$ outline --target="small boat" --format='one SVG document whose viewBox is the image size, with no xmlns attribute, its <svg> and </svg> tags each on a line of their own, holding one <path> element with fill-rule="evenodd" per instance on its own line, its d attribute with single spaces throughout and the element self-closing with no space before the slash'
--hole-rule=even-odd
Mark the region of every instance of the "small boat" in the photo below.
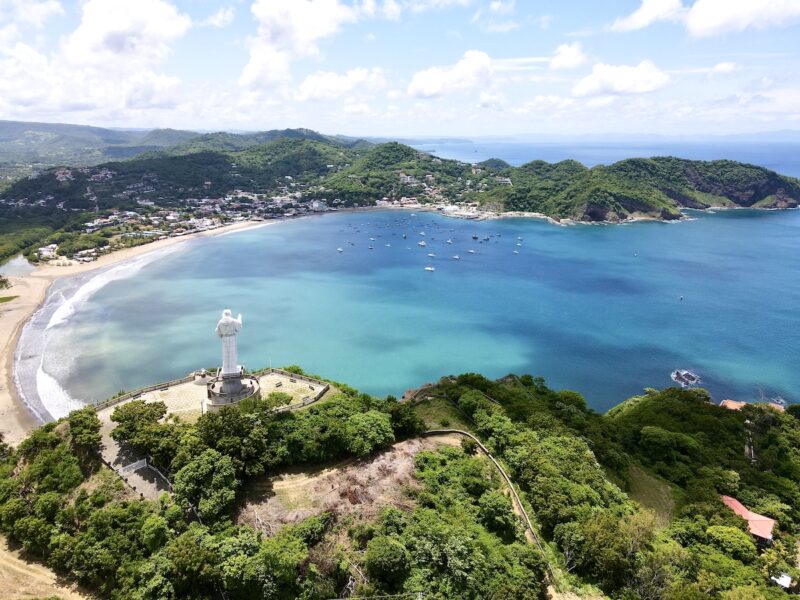
<svg viewBox="0 0 800 600">
<path fill-rule="evenodd" d="M 471 249 L 467 251 L 471 254 L 475 254 L 475 250 Z"/>
<path fill-rule="evenodd" d="M 477 234 L 474 234 L 472 237 L 473 240 L 477 240 L 479 239 Z"/>
<path fill-rule="evenodd" d="M 436 256 L 434 253 L 428 253 L 428 255 L 427 256 L 432 258 Z"/>
<path fill-rule="evenodd" d="M 375 238 L 374 237 L 370 237 L 369 240 L 371 241 L 375 241 Z"/>
<path fill-rule="evenodd" d="M 434 267 L 429 265 L 425 267 L 425 270 L 431 272 L 435 271 L 435 269 Z"/>
<path fill-rule="evenodd" d="M 460 256 L 458 255 L 454 255 L 452 258 L 455 260 L 460 260 Z"/>
<path fill-rule="evenodd" d="M 418 235 L 424 236 L 426 235 L 424 231 L 422 231 L 418 233 L 420 234 Z"/>
<path fill-rule="evenodd" d="M 373 250 L 374 248 L 375 247 L 371 245 L 367 248 L 369 248 L 369 250 Z"/>
<path fill-rule="evenodd" d="M 516 245 L 516 246 L 521 247 L 522 245 L 521 241 L 520 243 L 519 241 Z"/>
<path fill-rule="evenodd" d="M 338 249 L 337 247 L 337 252 L 341 252 L 339 253 L 343 252 L 343 248 L 339 247 Z"/>
<path fill-rule="evenodd" d="M 385 244 L 385 247 L 391 247 L 391 245 L 392 244 L 389 243 Z"/>
<path fill-rule="evenodd" d="M 515 254 L 519 254 L 519 251 L 518 250 L 514 250 L 513 253 Z"/>
<path fill-rule="evenodd" d="M 407 239 L 407 234 L 403 234 L 403 239 Z"/>
<path fill-rule="evenodd" d="M 483 239 L 483 241 L 490 241 L 490 236 L 485 236 Z"/>
<path fill-rule="evenodd" d="M 426 246 L 426 242 L 424 240 L 419 242 L 418 241 L 418 245 L 422 247 L 424 247 Z"/>
<path fill-rule="evenodd" d="M 517 239 L 521 241 L 523 239 L 522 236 L 518 236 Z"/>
<path fill-rule="evenodd" d="M 676 369 L 671 374 L 671 379 L 683 388 L 694 386 L 700 383 L 701 381 L 700 377 L 695 373 L 689 370 L 683 369 Z"/>
<path fill-rule="evenodd" d="M 451 244 L 453 243 L 452 239 L 448 239 L 446 242 L 447 244 Z"/>
</svg>

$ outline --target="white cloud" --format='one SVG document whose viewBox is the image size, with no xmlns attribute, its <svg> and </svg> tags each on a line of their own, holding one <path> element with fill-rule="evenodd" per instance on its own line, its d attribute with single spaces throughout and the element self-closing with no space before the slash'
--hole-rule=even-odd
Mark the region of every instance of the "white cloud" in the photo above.
<svg viewBox="0 0 800 600">
<path fill-rule="evenodd" d="M 297 99 L 302 101 L 307 100 L 325 100 L 339 98 L 359 88 L 364 89 L 377 89 L 385 86 L 386 80 L 382 69 L 378 68 L 367 69 L 363 68 L 355 68 L 341 74 L 330 72 L 319 72 L 309 75 L 300 85 L 297 94 Z"/>
<path fill-rule="evenodd" d="M 684 22 L 690 34 L 696 37 L 708 37 L 733 32 L 740 32 L 748 29 L 763 30 L 775 27 L 785 27 L 800 20 L 800 0 L 696 0 L 690 7 L 684 6 L 682 0 L 641 0 L 641 6 L 628 16 L 619 18 L 612 24 L 611 29 L 615 31 L 631 31 L 641 29 L 660 21 Z"/>
<path fill-rule="evenodd" d="M 726 61 L 718 63 L 712 67 L 710 72 L 713 74 L 728 74 L 733 72 L 739 69 L 739 65 L 733 62 Z"/>
<path fill-rule="evenodd" d="M 61 4 L 58 0 L 0 0 L 0 24 L 6 21 L 23 26 L 41 27 L 47 20 L 55 16 L 59 16 L 64 14 L 64 10 Z"/>
<path fill-rule="evenodd" d="M 687 28 L 692 35 L 698 37 L 706 37 L 731 32 L 739 32 L 748 29 L 762 30 L 773 27 L 787 26 L 800 20 L 800 0 L 696 0 L 687 17 Z"/>
<path fill-rule="evenodd" d="M 59 48 L 49 55 L 19 40 L 10 46 L 0 46 L 0 111 L 23 118 L 30 114 L 37 116 L 54 116 L 66 120 L 64 115 L 74 112 L 134 115 L 139 110 L 153 108 L 171 108 L 176 106 L 180 82 L 177 78 L 158 73 L 157 67 L 170 53 L 173 43 L 189 29 L 192 20 L 178 12 L 173 5 L 163 0 L 132 0 L 124 4 L 119 0 L 86 0 L 81 6 L 81 21 L 75 30 L 63 39 Z"/>
<path fill-rule="evenodd" d="M 463 7 L 468 6 L 472 3 L 471 0 L 406 0 L 405 5 L 413 12 L 422 12 L 434 9 L 450 8 L 451 7 L 458 6 Z"/>
<path fill-rule="evenodd" d="M 497 72 L 514 72 L 540 70 L 542 64 L 549 63 L 552 58 L 544 56 L 531 56 L 529 57 L 519 57 L 504 59 L 493 59 L 492 64 L 493 70 Z"/>
<path fill-rule="evenodd" d="M 265 44 L 281 50 L 288 50 L 300 55 L 312 55 L 318 52 L 317 42 L 338 32 L 343 24 L 356 22 L 359 16 L 357 9 L 338 0 L 255 0 L 250 8 L 258 23 L 258 39 Z"/>
<path fill-rule="evenodd" d="M 172 43 L 185 34 L 191 26 L 191 19 L 187 16 L 179 13 L 175 6 L 163 0 L 131 0 L 126 2 L 123 11 L 118 0 L 88 0 L 82 4 L 82 20 L 77 29 L 65 40 L 64 53 L 67 59 L 76 66 L 109 66 L 114 63 L 118 69 L 121 62 L 143 65 L 150 65 L 162 61 L 170 52 Z"/>
<path fill-rule="evenodd" d="M 555 53 L 550 61 L 550 68 L 555 70 L 562 69 L 573 69 L 582 66 L 588 60 L 584 53 L 580 42 L 575 42 L 571 44 L 562 44 L 558 46 Z"/>
<path fill-rule="evenodd" d="M 572 94 L 578 97 L 609 94 L 637 94 L 655 91 L 665 86 L 669 81 L 669 76 L 663 72 L 650 60 L 645 60 L 634 66 L 621 65 L 617 66 L 600 63 L 594 65 L 592 73 L 576 83 L 572 90 Z"/>
<path fill-rule="evenodd" d="M 492 73 L 492 60 L 486 53 L 475 50 L 469 50 L 455 65 L 442 67 L 434 67 L 415 73 L 408 87 L 408 94 L 413 97 L 424 98 L 433 98 L 442 96 L 453 91 L 470 89 L 482 85 L 486 86 L 490 81 Z"/>
<path fill-rule="evenodd" d="M 244 86 L 271 87 L 287 83 L 291 77 L 291 62 L 293 58 L 319 54 L 319 42 L 336 34 L 345 26 L 366 18 L 381 16 L 388 19 L 396 19 L 400 17 L 404 6 L 395 0 L 385 0 L 380 4 L 375 0 L 364 0 L 351 4 L 338 0 L 254 0 L 250 10 L 258 22 L 257 34 L 248 41 L 250 57 L 238 81 Z"/>
<path fill-rule="evenodd" d="M 232 24 L 235 17 L 235 8 L 231 6 L 223 6 L 218 11 L 201 21 L 199 25 L 204 26 L 208 26 L 216 28 L 224 28 Z"/>
<path fill-rule="evenodd" d="M 492 0 L 486 9 L 480 7 L 472 17 L 471 22 L 481 26 L 489 33 L 505 33 L 517 29 L 520 24 L 511 18 L 515 11 L 515 0 Z"/>
<path fill-rule="evenodd" d="M 382 6 L 382 12 L 385 18 L 392 20 L 397 20 L 401 16 L 402 10 L 401 6 L 397 2 L 396 0 L 385 0 Z"/>
<path fill-rule="evenodd" d="M 614 31 L 626 32 L 644 28 L 658 21 L 680 21 L 686 12 L 681 0 L 642 0 L 640 7 L 628 16 L 619 18 L 612 24 L 611 29 Z"/>
</svg>

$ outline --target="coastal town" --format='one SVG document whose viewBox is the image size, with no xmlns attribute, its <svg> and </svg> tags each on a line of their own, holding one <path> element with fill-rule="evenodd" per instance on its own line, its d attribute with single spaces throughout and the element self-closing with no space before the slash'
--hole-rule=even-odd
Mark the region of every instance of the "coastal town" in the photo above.
<svg viewBox="0 0 800 600">
<path fill-rule="evenodd" d="M 226 225 L 249 221 L 255 222 L 292 218 L 354 208 L 341 199 L 324 197 L 325 188 L 320 186 L 310 187 L 288 176 L 277 191 L 261 193 L 239 189 L 218 197 L 190 197 L 180 200 L 178 206 L 173 198 L 151 199 L 157 190 L 158 178 L 153 175 L 141 178 L 147 181 L 128 184 L 122 193 L 115 194 L 121 206 L 135 203 L 135 209 L 100 208 L 91 186 L 87 186 L 87 194 L 96 207 L 92 212 L 71 208 L 51 194 L 37 201 L 42 207 L 54 204 L 57 211 L 72 211 L 95 217 L 81 223 L 66 238 L 66 243 L 52 241 L 29 252 L 26 257 L 33 262 L 45 262 L 62 266 L 75 262 L 88 263 L 107 253 L 159 240 L 215 230 Z M 472 219 L 493 218 L 500 214 L 487 211 L 477 202 L 448 200 L 451 191 L 436 183 L 436 177 L 431 173 L 420 179 L 399 169 L 396 174 L 398 184 L 413 191 L 416 195 L 386 196 L 373 202 L 376 208 L 395 208 L 436 211 L 449 216 Z M 54 178 L 61 183 L 74 181 L 76 173 L 82 173 L 91 182 L 111 182 L 116 174 L 108 168 L 79 168 L 54 170 Z M 498 185 L 512 185 L 510 178 L 496 176 L 491 180 Z M 482 176 L 486 174 L 486 169 L 472 164 L 471 175 Z M 210 188 L 212 184 L 208 180 L 203 187 Z M 0 203 L 15 204 L 0 198 Z M 472 182 L 468 179 L 465 184 L 468 188 Z M 477 187 L 486 189 L 486 182 Z M 443 161 L 432 157 L 434 163 Z"/>
</svg>

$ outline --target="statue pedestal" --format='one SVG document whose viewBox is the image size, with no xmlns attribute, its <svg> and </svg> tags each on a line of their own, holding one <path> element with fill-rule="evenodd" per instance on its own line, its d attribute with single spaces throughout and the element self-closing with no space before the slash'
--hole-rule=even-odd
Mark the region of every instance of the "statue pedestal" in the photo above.
<svg viewBox="0 0 800 600">
<path fill-rule="evenodd" d="M 207 398 L 205 404 L 206 410 L 215 411 L 221 407 L 227 405 L 234 404 L 243 400 L 257 395 L 261 389 L 257 378 L 244 375 L 244 371 L 242 367 L 238 373 L 220 375 L 212 379 L 207 385 Z"/>
<path fill-rule="evenodd" d="M 222 394 L 226 394 L 231 395 L 240 393 L 244 386 L 242 382 L 242 372 L 234 374 L 221 375 L 222 381 L 221 390 Z"/>
</svg>

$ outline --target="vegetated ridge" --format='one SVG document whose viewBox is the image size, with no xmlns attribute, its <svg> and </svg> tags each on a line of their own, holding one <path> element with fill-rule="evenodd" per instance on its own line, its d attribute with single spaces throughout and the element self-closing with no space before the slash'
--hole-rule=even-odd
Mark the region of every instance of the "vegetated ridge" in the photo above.
<svg viewBox="0 0 800 600">
<path fill-rule="evenodd" d="M 375 398 L 338 383 L 339 395 L 296 412 L 271 412 L 280 397 L 250 400 L 203 415 L 193 424 L 167 415 L 164 403 L 133 400 L 114 409 L 112 437 L 129 451 L 131 459 L 146 455 L 173 480 L 173 493 L 155 501 L 134 500 L 116 475 L 97 461 L 100 423 L 91 407 L 38 429 L 16 449 L 0 446 L 0 529 L 15 544 L 60 573 L 112 599 L 242 598 L 313 599 L 422 594 L 427 600 L 542 599 L 552 591 L 626 600 L 779 599 L 792 597 L 774 581 L 785 575 L 795 583 L 800 575 L 795 563 L 800 512 L 800 410 L 794 405 L 783 413 L 767 406 L 749 405 L 738 411 L 715 406 L 704 390 L 650 390 L 602 416 L 589 409 L 580 393 L 550 390 L 540 378 L 510 375 L 494 382 L 476 374 L 463 374 L 426 387 L 418 402 Z M 316 472 L 333 461 L 351 458 L 367 466 L 397 441 L 418 437 L 424 430 L 447 428 L 453 423 L 474 433 L 510 475 L 544 546 L 530 544 L 498 472 L 467 437 L 460 446 L 423 449 L 413 457 L 413 480 L 404 487 L 402 502 L 358 509 L 369 490 L 341 489 L 349 509 L 320 506 L 304 519 L 274 527 L 235 524 L 245 502 L 269 501 L 268 477 L 288 472 Z M 721 496 L 734 497 L 754 512 L 776 520 L 769 543 L 749 533 L 747 523 L 724 504 Z M 384 460 L 377 476 L 389 476 L 391 467 Z"/>
</svg>

